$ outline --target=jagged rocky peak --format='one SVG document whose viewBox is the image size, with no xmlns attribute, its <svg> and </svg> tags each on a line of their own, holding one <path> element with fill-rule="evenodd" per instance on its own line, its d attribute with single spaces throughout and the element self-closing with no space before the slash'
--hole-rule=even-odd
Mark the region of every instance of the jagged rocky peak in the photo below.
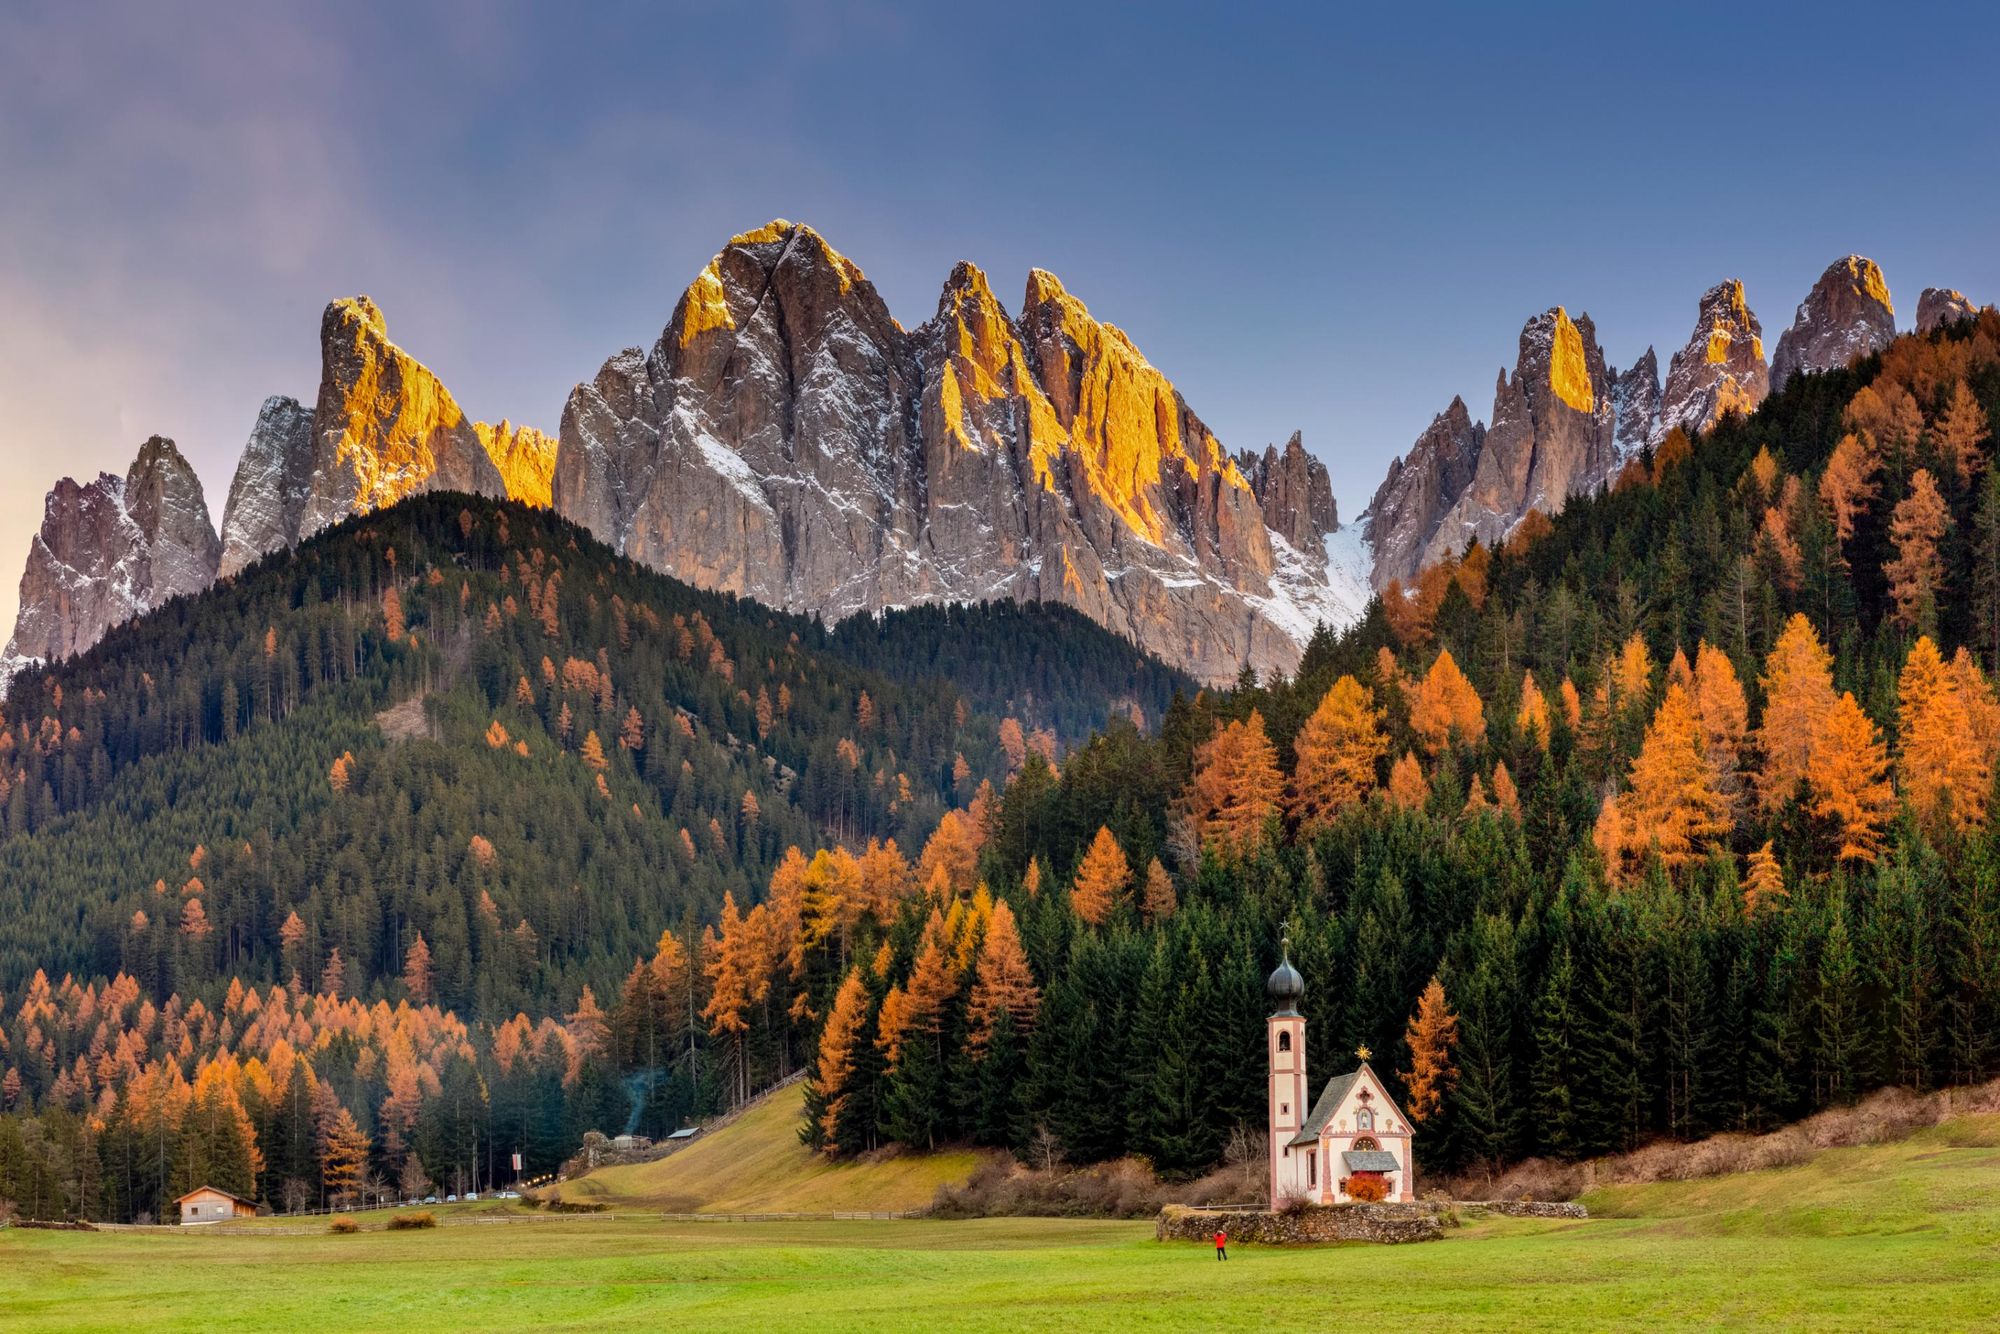
<svg viewBox="0 0 2000 1334">
<path fill-rule="evenodd" d="M 1330 477 L 1324 464 L 1303 447 L 1301 433 L 1294 432 L 1281 450 L 1269 445 L 1261 456 L 1245 451 L 1238 454 L 1237 461 L 1262 509 L 1266 524 L 1301 552 L 1317 549 L 1340 527 Z"/>
<path fill-rule="evenodd" d="M 357 512 L 373 510 L 424 490 L 448 489 L 498 496 L 506 494 L 505 484 L 463 411 L 435 375 L 390 340 L 381 311 L 369 297 L 362 296 L 332 301 L 323 314 L 321 329 L 322 374 L 313 423 L 313 465 L 296 541 Z"/>
<path fill-rule="evenodd" d="M 1288 670 L 1316 619 L 1350 621 L 1361 599 L 1334 594 L 1326 551 L 1301 552 L 1270 527 L 1244 473 L 1169 382 L 1119 329 L 1100 322 L 1048 272 L 1031 272 L 1019 316 L 1011 318 L 976 265 L 960 263 L 943 286 L 934 316 L 912 331 L 898 325 L 860 268 L 806 226 L 780 221 L 733 238 L 693 280 L 653 348 L 624 350 L 570 395 L 551 487 L 554 507 L 636 558 L 689 581 L 832 617 L 916 602 L 1006 597 L 1062 600 L 1206 678 L 1231 678 L 1243 663 Z"/>
<path fill-rule="evenodd" d="M 226 500 L 221 535 L 223 548 L 218 575 L 229 578 L 265 554 L 296 542 L 312 478 L 313 455 L 312 412 L 290 396 L 274 395 L 264 400 L 238 463 Z"/>
<path fill-rule="evenodd" d="M 1729 279 L 1708 289 L 1700 299 L 1697 322 L 1687 343 L 1672 358 L 1650 444 L 1657 444 L 1676 425 L 1694 435 L 1709 429 L 1727 412 L 1750 413 L 1772 388 L 1761 339 L 1761 325 L 1748 306 L 1741 280 Z"/>
<path fill-rule="evenodd" d="M 197 476 L 171 440 L 156 435 L 144 442 L 125 477 L 104 473 L 86 484 L 63 477 L 47 495 L 43 524 L 32 540 L 20 587 L 20 608 L 0 674 L 9 677 L 27 662 L 63 659 L 89 648 L 114 626 L 179 596 L 198 592 L 213 582 L 221 549 Z"/>
<path fill-rule="evenodd" d="M 504 418 L 498 425 L 474 421 L 473 430 L 501 478 L 509 498 L 540 507 L 547 507 L 551 504 L 552 482 L 558 446 L 556 438 L 530 426 L 516 426 Z"/>
<path fill-rule="evenodd" d="M 1978 305 L 1957 289 L 1925 288 L 1920 296 L 1917 309 L 1916 332 L 1926 334 L 1978 315 Z"/>
<path fill-rule="evenodd" d="M 1771 390 L 1776 393 L 1794 374 L 1845 368 L 1855 360 L 1885 348 L 1895 337 L 1895 317 L 1890 292 L 1880 268 L 1870 259 L 1852 254 L 1830 264 L 1798 307 L 1793 325 L 1780 336 L 1771 369 Z"/>
<path fill-rule="evenodd" d="M 1360 520 L 1373 557 L 1371 582 L 1380 590 L 1392 580 L 1412 581 L 1420 571 L 1424 551 L 1442 519 L 1469 485 L 1485 446 L 1486 426 L 1473 420 L 1462 398 L 1455 396 L 1446 410 L 1436 416 L 1405 455 L 1395 460 Z"/>
<path fill-rule="evenodd" d="M 1365 516 L 1376 561 L 1370 578 L 1378 590 L 1394 579 L 1409 583 L 1424 567 L 1460 553 L 1474 540 L 1490 545 L 1505 538 L 1531 511 L 1556 514 L 1572 495 L 1595 491 L 1613 479 L 1623 458 L 1616 440 L 1617 395 L 1590 317 L 1556 306 L 1529 319 L 1521 332 L 1514 372 L 1499 371 L 1490 426 L 1477 426 L 1459 399 L 1428 428 L 1406 459 L 1393 466 Z"/>
<path fill-rule="evenodd" d="M 1624 372 L 1612 372 L 1612 396 L 1615 422 L 1614 435 L 1619 454 L 1628 459 L 1642 450 L 1652 441 L 1662 408 L 1662 389 L 1655 350 L 1649 346 L 1643 355 Z"/>
</svg>

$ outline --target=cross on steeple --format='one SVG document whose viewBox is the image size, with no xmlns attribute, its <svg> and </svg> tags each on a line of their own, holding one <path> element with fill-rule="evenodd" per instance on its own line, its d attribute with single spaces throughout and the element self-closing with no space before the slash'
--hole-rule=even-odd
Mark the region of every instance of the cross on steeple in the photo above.
<svg viewBox="0 0 2000 1334">
<path fill-rule="evenodd" d="M 1355 1054 L 1361 1062 L 1366 1063 L 1370 1058 L 1372 1053 L 1368 1046 L 1364 1044 L 1356 1048 Z"/>
</svg>

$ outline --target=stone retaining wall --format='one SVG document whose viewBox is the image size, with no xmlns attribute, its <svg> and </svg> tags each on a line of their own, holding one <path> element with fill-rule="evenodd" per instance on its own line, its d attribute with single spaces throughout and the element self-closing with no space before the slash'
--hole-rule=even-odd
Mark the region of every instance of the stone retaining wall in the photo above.
<svg viewBox="0 0 2000 1334">
<path fill-rule="evenodd" d="M 1347 1203 L 1282 1212 L 1258 1210 L 1209 1210 L 1170 1205 L 1162 1210 L 1156 1228 L 1156 1239 L 1209 1242 L 1218 1229 L 1226 1232 L 1231 1242 L 1282 1245 L 1356 1241 L 1390 1244 L 1441 1239 L 1444 1231 L 1435 1210 L 1426 1203 Z"/>
<path fill-rule="evenodd" d="M 1456 1205 L 1464 1215 L 1474 1217 L 1485 1214 L 1509 1217 L 1582 1219 L 1589 1217 L 1586 1207 L 1579 1203 L 1567 1202 L 1519 1201 L 1467 1201 Z"/>
</svg>

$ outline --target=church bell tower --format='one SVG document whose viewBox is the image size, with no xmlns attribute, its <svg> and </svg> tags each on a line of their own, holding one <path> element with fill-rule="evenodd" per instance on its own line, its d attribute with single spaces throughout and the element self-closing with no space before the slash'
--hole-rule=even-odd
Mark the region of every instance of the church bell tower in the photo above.
<svg viewBox="0 0 2000 1334">
<path fill-rule="evenodd" d="M 1274 1006 L 1267 1022 L 1267 1053 L 1269 1101 L 1269 1148 L 1271 1209 L 1279 1209 L 1287 1198 L 1309 1194 L 1304 1165 L 1304 1150 L 1294 1151 L 1288 1146 L 1308 1114 L 1305 1038 L 1305 1020 L 1297 1008 L 1304 991 L 1303 977 L 1290 963 L 1288 932 L 1282 943 L 1282 961 L 1267 980 L 1267 992 Z"/>
</svg>

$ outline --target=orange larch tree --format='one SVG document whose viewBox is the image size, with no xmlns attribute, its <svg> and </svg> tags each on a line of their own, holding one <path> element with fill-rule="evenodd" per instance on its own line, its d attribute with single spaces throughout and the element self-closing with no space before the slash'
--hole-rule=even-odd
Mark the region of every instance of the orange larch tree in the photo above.
<svg viewBox="0 0 2000 1334">
<path fill-rule="evenodd" d="M 1748 705 L 1743 688 L 1729 656 L 1704 640 L 1699 643 L 1693 673 L 1691 700 L 1699 727 L 1703 752 L 1709 766 L 1715 789 L 1729 801 L 1732 820 L 1741 804 L 1743 784 L 1739 770 L 1742 749 L 1748 733 Z"/>
<path fill-rule="evenodd" d="M 1933 423 L 1933 440 L 1940 455 L 1950 463 L 1960 483 L 1966 485 L 1985 464 L 1985 443 L 1989 433 L 1989 424 L 1982 408 L 1962 377 L 1955 381 L 1946 406 Z"/>
<path fill-rule="evenodd" d="M 1405 1038 L 1412 1064 L 1401 1074 L 1408 1094 L 1404 1106 L 1411 1120 L 1419 1125 L 1438 1115 L 1457 1082 L 1459 1073 L 1451 1058 L 1458 1041 L 1457 1016 L 1450 1010 L 1442 983 L 1435 974 L 1420 996 L 1417 1008 L 1407 1024 Z"/>
<path fill-rule="evenodd" d="M 1526 671 L 1523 678 L 1520 704 L 1516 717 L 1516 726 L 1523 736 L 1530 739 L 1544 750 L 1548 749 L 1550 732 L 1547 700 L 1535 681 L 1532 671 Z"/>
<path fill-rule="evenodd" d="M 1414 754 L 1407 751 L 1392 767 L 1388 791 L 1389 800 L 1395 806 L 1405 810 L 1421 810 L 1430 796 L 1428 783 Z"/>
<path fill-rule="evenodd" d="M 1640 750 L 1631 767 L 1632 790 L 1624 800 L 1629 803 L 1625 818 L 1633 838 L 1651 847 L 1670 869 L 1679 868 L 1706 855 L 1730 829 L 1726 801 L 1714 786 L 1711 768 L 1703 752 L 1699 727 L 1688 694 L 1679 683 L 1672 683 L 1648 727 Z"/>
<path fill-rule="evenodd" d="M 1040 995 L 1025 953 L 1011 907 L 1003 900 L 995 903 L 978 956 L 967 1012 L 969 1025 L 968 1046 L 974 1054 L 983 1052 L 1000 1013 L 1010 1014 L 1017 1033 L 1025 1034 L 1031 1031 L 1039 1009 Z"/>
<path fill-rule="evenodd" d="M 1229 723 L 1195 749 L 1191 779 L 1182 796 L 1182 809 L 1199 844 L 1215 843 L 1234 853 L 1249 849 L 1262 837 L 1267 822 L 1279 809 L 1285 783 L 1261 713 L 1253 711 L 1248 719 Z"/>
<path fill-rule="evenodd" d="M 1093 926 L 1102 925 L 1116 908 L 1131 877 L 1129 861 L 1116 838 L 1107 827 L 1101 826 L 1075 873 L 1070 896 L 1071 905 L 1078 917 Z"/>
<path fill-rule="evenodd" d="M 1964 834 L 1984 827 L 1992 772 L 1987 750 L 1974 732 L 1973 715 L 1960 696 L 1959 681 L 1928 636 L 1921 636 L 1911 648 L 1899 678 L 1897 773 L 1902 793 L 1921 825 L 1935 837 L 1948 828 Z"/>
<path fill-rule="evenodd" d="M 1429 671 L 1413 692 L 1409 724 L 1429 752 L 1435 755 L 1453 744 L 1476 746 L 1485 740 L 1484 703 L 1448 650 L 1441 650 Z"/>
<path fill-rule="evenodd" d="M 1172 916 L 1178 907 L 1177 893 L 1171 877 L 1158 858 L 1154 857 L 1149 861 L 1142 890 L 1142 911 L 1147 922 L 1158 922 Z"/>
<path fill-rule="evenodd" d="M 1840 843 L 1839 860 L 1874 863 L 1882 831 L 1893 812 L 1896 798 L 1886 776 L 1890 763 L 1878 729 L 1849 691 L 1841 696 L 1829 712 L 1811 748 L 1809 763 L 1813 816 L 1838 824 Z"/>
<path fill-rule="evenodd" d="M 1759 808 L 1767 814 L 1778 810 L 1810 776 L 1812 748 L 1836 702 L 1832 677 L 1832 657 L 1803 613 L 1795 613 L 1787 622 L 1767 659 L 1761 683 L 1767 696 L 1756 738 L 1763 762 L 1755 777 Z"/>
<path fill-rule="evenodd" d="M 860 967 L 849 971 L 840 985 L 819 1040 L 818 1056 L 813 1075 L 815 1100 L 820 1110 L 821 1151 L 830 1155 L 837 1151 L 836 1128 L 852 1097 L 851 1086 L 855 1070 L 855 1060 L 868 1014 L 868 994 Z"/>
<path fill-rule="evenodd" d="M 1944 577 L 1937 545 L 1951 525 L 1949 512 L 1930 471 L 1919 468 L 1911 478 L 1911 494 L 1894 507 L 1890 531 L 1897 555 L 1882 567 L 1896 605 L 1894 621 L 1907 628 L 1927 626 L 1935 619 L 1936 595 Z"/>
<path fill-rule="evenodd" d="M 1327 692 L 1301 730 L 1295 743 L 1296 763 L 1287 799 L 1287 811 L 1306 836 L 1332 822 L 1339 812 L 1361 801 L 1377 784 L 1377 764 L 1389 747 L 1371 691 L 1349 675 L 1342 675 Z"/>
<path fill-rule="evenodd" d="M 1773 851 L 1773 842 L 1767 839 L 1763 846 L 1749 854 L 1747 872 L 1742 884 L 1742 890 L 1745 912 L 1752 916 L 1781 902 L 1787 895 L 1781 866 Z"/>
<path fill-rule="evenodd" d="M 1840 441 L 1830 457 L 1820 483 L 1819 495 L 1830 511 L 1837 539 L 1844 544 L 1852 538 L 1855 520 L 1879 494 L 1873 480 L 1881 466 L 1880 458 L 1861 436 L 1848 432 Z"/>
</svg>

